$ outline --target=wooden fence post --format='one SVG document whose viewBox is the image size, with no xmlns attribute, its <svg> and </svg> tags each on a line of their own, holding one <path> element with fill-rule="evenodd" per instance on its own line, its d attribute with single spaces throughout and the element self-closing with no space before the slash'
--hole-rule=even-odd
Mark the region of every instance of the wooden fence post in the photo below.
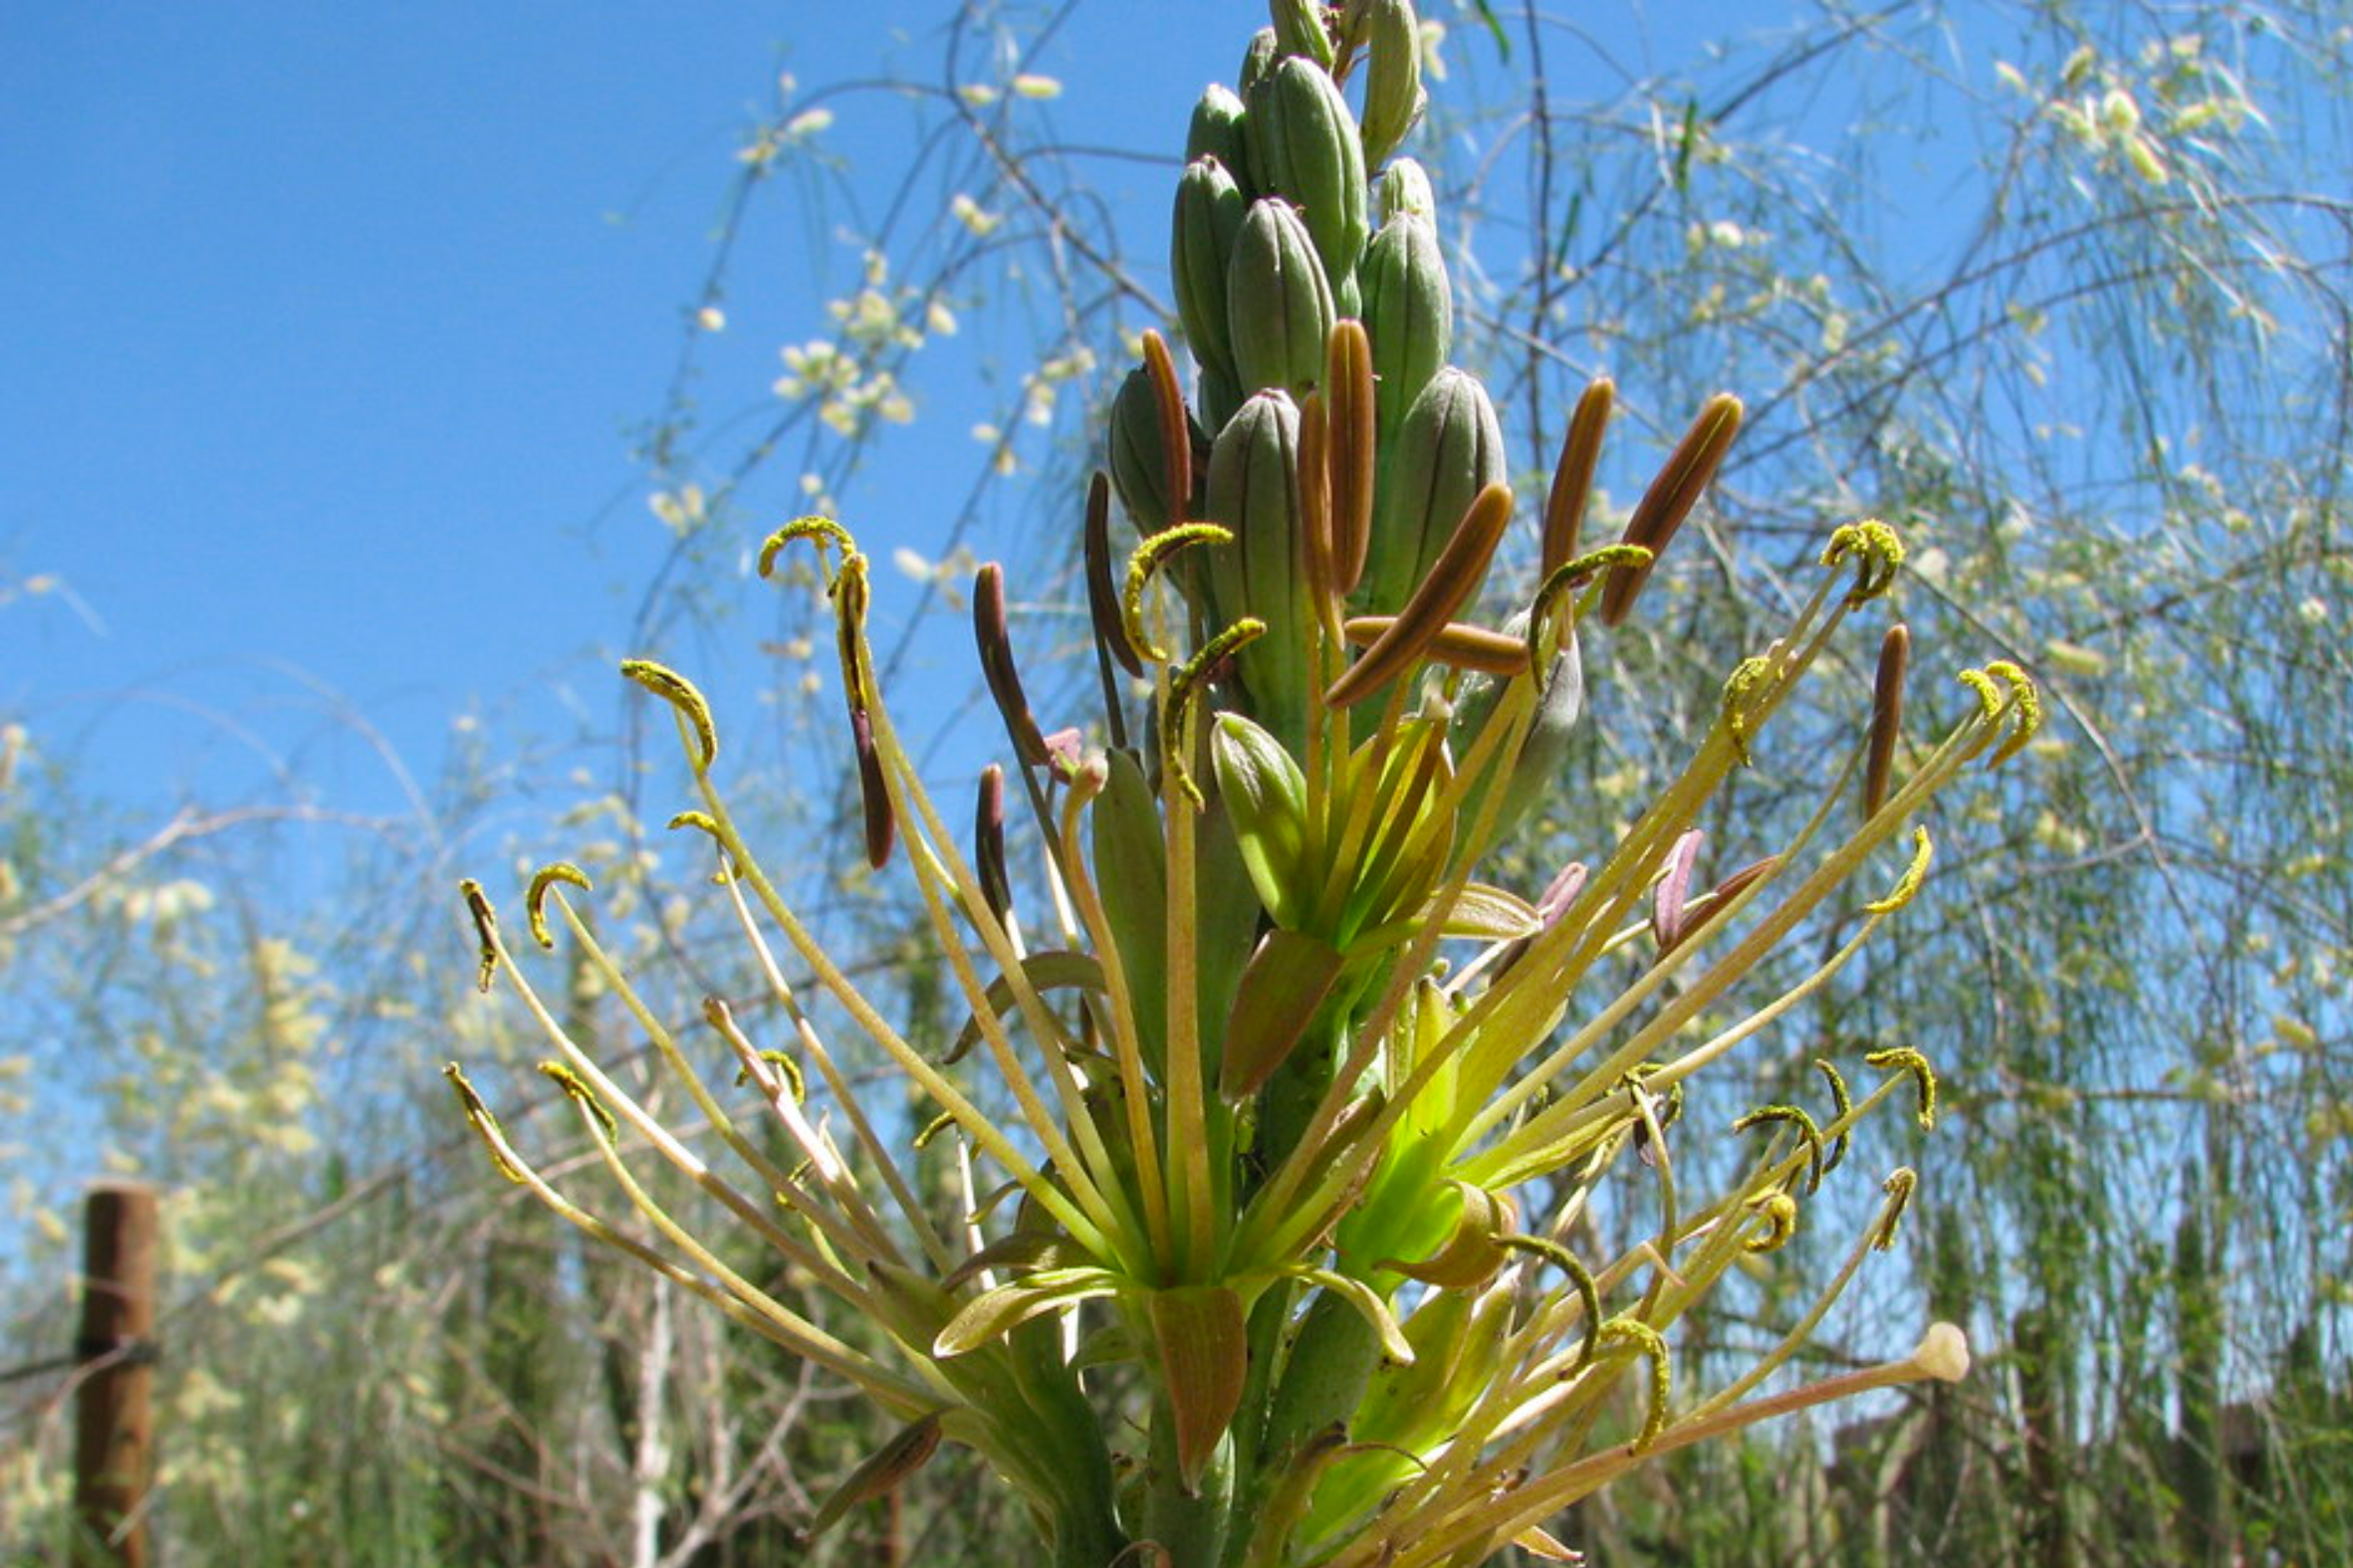
<svg viewBox="0 0 2353 1568">
<path fill-rule="evenodd" d="M 143 1505 L 151 1460 L 151 1382 L 159 1232 L 155 1190 L 137 1183 L 105 1183 L 94 1187 L 88 1198 L 81 1329 L 75 1352 L 84 1369 L 77 1393 L 76 1503 L 83 1545 L 75 1562 L 114 1568 L 147 1568 L 148 1551 Z"/>
</svg>

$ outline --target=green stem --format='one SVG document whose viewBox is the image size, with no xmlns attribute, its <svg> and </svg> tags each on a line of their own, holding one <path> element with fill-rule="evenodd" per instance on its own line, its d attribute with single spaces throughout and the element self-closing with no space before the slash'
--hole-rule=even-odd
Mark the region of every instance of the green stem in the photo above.
<svg viewBox="0 0 2353 1568">
<path fill-rule="evenodd" d="M 1252 1459 L 1236 1487 L 1232 1528 L 1227 1541 L 1226 1562 L 1238 1563 L 1266 1509 L 1267 1498 L 1301 1443 L 1334 1424 L 1343 1426 L 1362 1403 L 1382 1350 L 1377 1332 L 1361 1313 L 1335 1292 L 1321 1290 L 1301 1318 L 1279 1382 L 1268 1405 L 1264 1429 Z"/>
<path fill-rule="evenodd" d="M 1164 1547 L 1174 1568 L 1216 1568 L 1224 1548 L 1236 1478 L 1234 1436 L 1229 1432 L 1208 1461 L 1197 1490 L 1185 1490 L 1179 1467 L 1173 1415 L 1165 1398 L 1154 1400 L 1149 1439 L 1149 1470 L 1142 1523 L 1142 1536 Z"/>
</svg>

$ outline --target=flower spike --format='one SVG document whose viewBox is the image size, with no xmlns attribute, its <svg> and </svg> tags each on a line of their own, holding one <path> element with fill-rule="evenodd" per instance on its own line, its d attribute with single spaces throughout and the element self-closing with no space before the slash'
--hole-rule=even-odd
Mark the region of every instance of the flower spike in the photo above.
<svg viewBox="0 0 2353 1568">
<path fill-rule="evenodd" d="M 1998 767 L 2021 751 L 2040 729 L 2043 715 L 2038 686 L 2021 667 L 2007 659 L 1990 662 L 1986 667 L 1987 674 L 2008 683 L 2016 714 L 2011 735 L 1990 758 L 1989 767 Z"/>
<path fill-rule="evenodd" d="M 494 911 L 479 882 L 469 878 L 461 881 L 460 888 L 476 930 L 479 946 L 478 991 L 487 994 L 500 961 L 501 951 L 496 935 L 497 923 Z"/>
<path fill-rule="evenodd" d="M 1161 664 L 1170 660 L 1170 653 L 1150 642 L 1143 625 L 1143 597 L 1151 579 L 1178 552 L 1197 544 L 1224 546 L 1232 545 L 1235 535 L 1220 524 L 1197 522 L 1174 526 L 1144 540 L 1130 556 L 1121 596 L 1121 625 L 1129 650 L 1138 658 Z"/>
<path fill-rule="evenodd" d="M 1822 1169 L 1825 1175 L 1835 1171 L 1846 1155 L 1851 1137 L 1844 1125 L 1852 1110 L 1851 1096 L 1843 1076 L 1832 1062 L 1824 1058 L 1816 1058 L 1814 1064 L 1826 1080 L 1833 1102 L 1833 1124 L 1839 1127 L 1832 1140 Z"/>
<path fill-rule="evenodd" d="M 1924 1053 L 1912 1047 L 1891 1047 L 1866 1054 L 1865 1063 L 1875 1068 L 1905 1070 L 1913 1076 L 1918 1096 L 1917 1121 L 1922 1130 L 1933 1130 L 1937 1109 L 1937 1079 Z"/>
<path fill-rule="evenodd" d="M 1871 1244 L 1875 1250 L 1886 1251 L 1893 1248 L 1900 1221 L 1906 1211 L 1917 1186 L 1917 1174 L 1910 1167 L 1899 1167 L 1884 1180 L 1883 1191 L 1889 1195 L 1887 1204 L 1873 1231 Z"/>
<path fill-rule="evenodd" d="M 1925 881 L 1933 856 L 1933 841 L 1926 825 L 1916 825 L 1914 831 L 1914 853 L 1897 885 L 1881 898 L 1864 904 L 1865 911 L 1872 914 L 1886 914 L 1901 908 L 1914 898 Z"/>
<path fill-rule="evenodd" d="M 554 941 L 548 927 L 544 906 L 545 898 L 555 883 L 563 882 L 588 891 L 592 886 L 590 880 L 578 866 L 568 862 L 556 862 L 541 868 L 532 878 L 527 892 L 526 903 L 530 933 L 540 948 L 553 950 Z"/>
<path fill-rule="evenodd" d="M 797 540 L 810 539 L 817 541 L 822 552 L 826 545 L 838 549 L 845 558 L 855 553 L 854 539 L 836 520 L 820 515 L 810 515 L 797 519 L 774 532 L 764 543 L 757 557 L 757 572 L 765 580 L 773 575 L 776 559 L 783 549 Z"/>
<path fill-rule="evenodd" d="M 513 1158 L 498 1119 L 468 1080 L 457 1062 L 444 1064 L 443 1073 L 460 1102 L 465 1118 L 483 1140 L 494 1168 L 511 1183 L 524 1186 L 529 1179 Z"/>
<path fill-rule="evenodd" d="M 1209 640 L 1192 659 L 1177 668 L 1171 676 L 1162 714 L 1162 757 L 1171 778 L 1197 810 L 1207 803 L 1182 757 L 1186 721 L 1202 687 L 1219 677 L 1236 652 L 1267 633 L 1266 623 L 1254 617 L 1242 617 Z"/>
<path fill-rule="evenodd" d="M 715 761 L 717 746 L 716 732 L 707 701 L 692 683 L 659 663 L 643 659 L 623 660 L 618 669 L 622 675 L 670 704 L 691 729 L 696 743 L 695 761 L 698 772 L 707 771 Z"/>
<path fill-rule="evenodd" d="M 1857 605 L 1885 594 L 1892 586 L 1906 556 L 1900 536 L 1886 523 L 1873 519 L 1835 529 L 1819 560 L 1823 566 L 1834 566 L 1851 559 L 1856 564 L 1856 580 L 1847 597 L 1849 605 Z"/>
</svg>

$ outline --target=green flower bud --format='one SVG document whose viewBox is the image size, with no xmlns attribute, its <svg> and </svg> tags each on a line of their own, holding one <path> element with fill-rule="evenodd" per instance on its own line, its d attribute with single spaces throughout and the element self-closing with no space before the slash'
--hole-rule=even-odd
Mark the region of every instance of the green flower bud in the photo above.
<svg viewBox="0 0 2353 1568">
<path fill-rule="evenodd" d="M 1228 813 L 1242 857 L 1263 905 L 1277 926 L 1294 930 L 1301 925 L 1320 881 L 1319 870 L 1306 861 L 1306 779 L 1290 753 L 1267 731 L 1239 714 L 1221 713 L 1211 737 L 1212 760 L 1222 801 Z"/>
<path fill-rule="evenodd" d="M 1451 349 L 1453 318 L 1450 281 L 1433 224 L 1407 211 L 1389 218 L 1370 244 L 1362 271 L 1364 323 L 1370 338 L 1376 389 L 1376 449 L 1384 451 L 1392 443 L 1409 407 L 1448 359 Z"/>
<path fill-rule="evenodd" d="M 1388 223 L 1400 213 L 1410 213 L 1435 225 L 1436 205 L 1434 191 L 1426 171 L 1418 161 L 1410 158 L 1395 158 L 1384 169 L 1378 182 L 1379 208 L 1383 224 Z"/>
<path fill-rule="evenodd" d="M 1325 28 L 1322 4 L 1317 0 L 1271 0 L 1270 10 L 1279 51 L 1286 56 L 1304 57 L 1328 72 L 1333 63 L 1332 42 Z"/>
<path fill-rule="evenodd" d="M 1250 94 L 1246 123 L 1252 169 L 1265 192 L 1289 197 L 1299 208 L 1327 277 L 1336 287 L 1353 278 L 1367 239 L 1367 190 L 1364 160 L 1352 113 L 1330 76 L 1312 61 L 1294 56 L 1282 60 Z"/>
<path fill-rule="evenodd" d="M 1179 315 L 1196 358 L 1231 377 L 1235 372 L 1228 319 L 1228 276 L 1248 205 L 1236 179 L 1215 155 L 1205 155 L 1192 161 L 1179 181 L 1172 224 L 1171 269 Z"/>
<path fill-rule="evenodd" d="M 1274 67 L 1283 56 L 1275 28 L 1262 28 L 1252 37 L 1237 79 L 1239 93 L 1246 101 L 1254 88 Z"/>
<path fill-rule="evenodd" d="M 1448 366 L 1431 379 L 1408 411 L 1384 460 L 1383 482 L 1376 504 L 1369 560 L 1357 595 L 1363 612 L 1375 614 L 1394 613 L 1414 591 L 1482 489 L 1506 481 L 1507 456 L 1497 416 L 1482 382 L 1464 370 Z"/>
<path fill-rule="evenodd" d="M 1235 541 L 1213 553 L 1208 571 L 1214 622 L 1227 625 L 1246 615 L 1265 621 L 1268 630 L 1237 653 L 1238 668 L 1254 715 L 1280 738 L 1294 739 L 1303 723 L 1307 684 L 1303 627 L 1308 612 L 1301 557 L 1297 460 L 1299 417 L 1294 401 L 1278 388 L 1251 396 L 1212 445 L 1203 510 L 1205 519 L 1231 530 Z"/>
<path fill-rule="evenodd" d="M 1112 402 L 1108 424 L 1107 464 L 1115 491 L 1138 533 L 1148 537 L 1184 520 L 1190 498 L 1168 497 L 1168 471 L 1158 403 L 1149 374 L 1141 366 L 1128 374 Z"/>
<path fill-rule="evenodd" d="M 1371 0 L 1366 26 L 1369 53 L 1364 116 L 1361 132 L 1363 156 L 1367 166 L 1377 165 L 1404 139 L 1422 113 L 1427 99 L 1421 83 L 1420 24 L 1412 0 Z"/>
<path fill-rule="evenodd" d="M 1299 396 L 1320 381 L 1326 341 L 1335 314 L 1330 288 L 1305 224 L 1288 202 L 1271 196 L 1253 204 L 1246 215 L 1229 268 L 1227 285 L 1228 329 L 1240 389 L 1249 394 L 1271 386 Z"/>
<path fill-rule="evenodd" d="M 1189 124 L 1185 154 L 1188 164 L 1204 156 L 1215 157 L 1241 186 L 1249 188 L 1251 181 L 1247 152 L 1245 106 L 1240 98 L 1223 84 L 1210 84 L 1197 103 Z"/>
</svg>

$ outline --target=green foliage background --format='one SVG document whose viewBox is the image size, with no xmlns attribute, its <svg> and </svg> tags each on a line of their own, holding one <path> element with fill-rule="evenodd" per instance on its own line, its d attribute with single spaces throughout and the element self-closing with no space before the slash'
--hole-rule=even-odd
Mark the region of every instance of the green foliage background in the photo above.
<svg viewBox="0 0 2353 1568">
<path fill-rule="evenodd" d="M 1919 1045 L 1943 1068 L 1950 1120 L 1906 1158 L 1924 1175 L 1907 1256 L 1824 1327 L 1823 1367 L 1900 1349 L 1931 1314 L 1968 1324 L 1981 1368 L 1965 1386 L 1680 1456 L 1572 1519 L 1562 1535 L 1612 1563 L 2225 1563 L 2241 1544 L 2290 1563 L 2353 1559 L 2353 1389 L 2348 1386 L 2353 823 L 2349 823 L 2347 430 L 2353 418 L 2353 194 L 2346 191 L 2348 28 L 2328 4 L 1802 6 L 1761 32 L 1621 71 L 1550 11 L 1484 0 L 1432 7 L 1448 72 L 1416 149 L 1442 182 L 1467 336 L 1535 494 L 1578 386 L 1606 369 L 1627 401 L 1601 473 L 1619 515 L 1692 408 L 1730 387 L 1752 411 L 1715 495 L 1599 673 L 1589 742 L 1525 854 L 1528 886 L 1613 825 L 1705 726 L 1716 685 L 1830 525 L 1877 514 L 1905 529 L 1919 702 L 1958 649 L 1994 649 L 2035 671 L 2055 712 L 2026 766 L 1981 780 L 1941 809 L 1939 873 L 1862 973 L 1756 1059 L 1749 1097 L 1789 1089 L 1826 1042 Z M 692 883 L 640 829 L 671 796 L 628 722 L 609 750 L 460 754 L 415 822 L 346 823 L 305 799 L 126 821 L 18 726 L 0 749 L 0 1092 L 15 1155 L 64 1125 L 172 1194 L 158 1527 L 174 1564 L 982 1562 L 1017 1539 L 987 1478 L 947 1459 L 814 1549 L 793 1528 L 882 1433 L 843 1393 L 562 1234 L 481 1169 L 431 1070 L 448 1055 L 525 1067 L 512 1020 L 477 999 L 450 886 L 461 869 L 579 858 L 618 950 L 675 964 L 677 1006 L 731 985 L 733 944 L 700 941 Z M 971 370 L 949 331 L 989 322 L 983 383 L 1000 408 L 970 452 L 970 500 L 912 571 L 926 586 L 896 658 L 932 659 L 931 613 L 956 610 L 976 529 L 1022 516 L 1023 641 L 1043 711 L 1088 682 L 1073 565 L 1082 444 L 1145 326 L 1168 326 L 1162 228 L 1118 229 L 1088 183 L 1101 165 L 1058 140 L 1040 50 L 1060 13 L 972 1 L 943 34 L 935 80 L 888 87 L 928 130 L 903 168 L 844 167 L 825 128 L 876 89 L 804 84 L 748 132 L 675 377 L 641 442 L 673 557 L 642 594 L 635 643 L 773 690 L 758 734 L 771 829 L 847 849 L 851 800 L 824 668 L 815 589 L 748 609 L 739 555 L 779 512 L 889 509 L 887 462 L 924 428 L 927 387 Z M 786 276 L 777 205 L 852 231 L 857 281 L 812 313 L 777 390 L 723 382 L 711 313 Z M 30 1563 L 63 1540 L 68 1410 L 55 1377 L 0 1386 L 0 1554 Z M 806 895 L 935 1038 L 956 1028 L 890 883 L 812 870 Z M 72 1223 L 20 1190 L 27 1245 L 6 1293 L 9 1365 L 59 1350 Z M 1740 865 L 1808 787 L 1767 762 L 1710 830 L 1713 863 Z M 1689 1357 L 1763 1338 L 1778 1304 L 1760 1289 L 1724 1302 Z M 630 1043 L 585 980 L 570 1006 L 620 1054 Z M 1163 154 L 1177 127 L 1133 125 L 1125 144 Z"/>
</svg>

